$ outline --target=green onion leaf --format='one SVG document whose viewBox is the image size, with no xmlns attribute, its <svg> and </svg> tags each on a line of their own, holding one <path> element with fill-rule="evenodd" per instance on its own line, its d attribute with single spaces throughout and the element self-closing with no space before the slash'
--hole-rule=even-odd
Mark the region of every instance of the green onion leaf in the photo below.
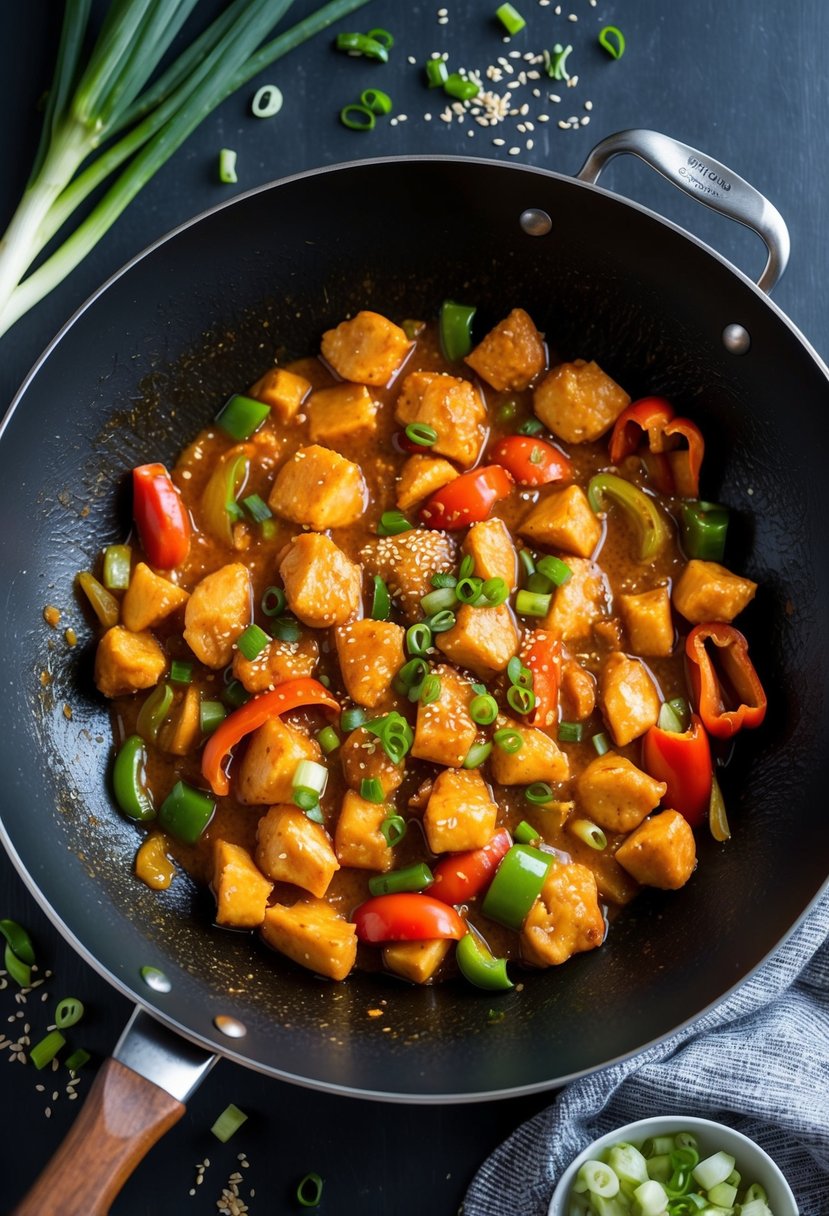
<svg viewBox="0 0 829 1216">
<path fill-rule="evenodd" d="M 269 586 L 262 595 L 260 606 L 263 614 L 269 617 L 277 617 L 283 614 L 287 605 L 287 601 L 283 590 L 276 586 Z"/>
<path fill-rule="evenodd" d="M 389 847 L 393 847 L 402 841 L 406 834 L 407 830 L 407 825 L 404 819 L 400 815 L 394 814 L 384 819 L 380 826 L 380 830 L 384 837 Z"/>
<path fill-rule="evenodd" d="M 224 703 L 231 708 L 235 709 L 245 704 L 250 700 L 252 695 L 247 691 L 242 683 L 238 680 L 232 678 L 222 691 L 221 696 Z"/>
<path fill-rule="evenodd" d="M 450 96 L 464 102 L 477 96 L 480 92 L 480 86 L 458 72 L 449 74 L 443 85 L 444 91 Z"/>
<path fill-rule="evenodd" d="M 493 744 L 490 742 L 476 742 L 470 748 L 463 762 L 462 767 L 466 769 L 474 769 L 480 767 L 488 758 L 492 751 Z"/>
<path fill-rule="evenodd" d="M 494 577 L 484 581 L 481 590 L 481 596 L 486 606 L 495 607 L 505 602 L 509 596 L 509 586 L 503 578 L 499 577 Z"/>
<path fill-rule="evenodd" d="M 523 739 L 520 733 L 513 728 L 505 727 L 496 731 L 492 737 L 494 744 L 509 754 L 514 754 L 522 748 L 523 744 Z"/>
<path fill-rule="evenodd" d="M 425 71 L 429 88 L 443 87 L 448 78 L 449 74 L 448 69 L 444 60 L 440 59 L 429 59 L 425 65 Z"/>
<path fill-rule="evenodd" d="M 30 935 L 20 924 L 10 919 L 0 919 L 0 932 L 11 949 L 20 961 L 30 966 L 34 965 L 36 960 L 34 948 Z"/>
<path fill-rule="evenodd" d="M 434 428 L 427 424 L 415 422 L 408 424 L 405 428 L 405 434 L 410 441 L 424 447 L 431 447 L 438 439 L 438 432 Z"/>
<path fill-rule="evenodd" d="M 532 689 L 533 685 L 533 675 L 530 669 L 526 667 L 518 656 L 513 656 L 509 661 L 506 670 L 507 676 L 511 684 L 524 688 Z"/>
<path fill-rule="evenodd" d="M 363 708 L 355 706 L 347 709 L 342 712 L 340 722 L 341 729 L 346 735 L 364 724 L 367 718 L 367 713 Z"/>
<path fill-rule="evenodd" d="M 66 1068 L 71 1072 L 76 1073 L 91 1059 L 90 1053 L 84 1049 L 78 1048 L 66 1059 L 65 1064 Z"/>
<path fill-rule="evenodd" d="M 550 607 L 551 595 L 544 595 L 525 590 L 519 590 L 515 599 L 515 610 L 520 615 L 542 617 L 548 613 Z"/>
<path fill-rule="evenodd" d="M 556 587 L 563 586 L 572 576 L 572 569 L 562 560 L 553 556 L 545 556 L 538 561 L 536 568 L 538 572 L 548 579 Z"/>
<path fill-rule="evenodd" d="M 259 495 L 255 494 L 251 494 L 242 499 L 242 504 L 247 510 L 254 522 L 261 523 L 273 517 L 269 507 Z"/>
<path fill-rule="evenodd" d="M 421 657 L 429 651 L 432 645 L 432 633 L 428 626 L 423 621 L 409 627 L 406 633 L 406 645 L 408 653 L 414 657 Z"/>
<path fill-rule="evenodd" d="M 360 797 L 369 802 L 381 805 L 384 801 L 384 794 L 382 785 L 379 779 L 375 777 L 362 778 L 360 786 Z"/>
<path fill-rule="evenodd" d="M 301 627 L 299 623 L 295 618 L 287 616 L 283 616 L 276 619 L 271 627 L 271 632 L 274 639 L 290 643 L 296 643 L 301 639 L 302 635 Z"/>
<path fill-rule="evenodd" d="M 188 684 L 192 683 L 193 673 L 193 663 L 189 661 L 173 660 L 170 665 L 169 678 L 173 683 Z"/>
<path fill-rule="evenodd" d="M 456 621 L 455 614 L 451 611 L 447 609 L 439 612 L 428 618 L 425 623 L 434 635 L 443 632 L 447 632 L 455 626 Z"/>
<path fill-rule="evenodd" d="M 480 577 L 474 576 L 468 576 L 460 578 L 454 590 L 458 601 L 464 604 L 473 604 L 477 602 L 481 596 L 483 587 L 483 581 Z"/>
<path fill-rule="evenodd" d="M 536 418 L 531 418 L 521 423 L 517 429 L 517 433 L 522 435 L 533 436 L 540 434 L 544 429 L 543 424 Z"/>
<path fill-rule="evenodd" d="M 227 1142 L 249 1117 L 232 1103 L 227 1106 L 214 1123 L 211 1128 L 212 1133 L 223 1143 Z"/>
<path fill-rule="evenodd" d="M 371 616 L 373 620 L 388 621 L 391 610 L 391 600 L 387 585 L 381 576 L 373 575 L 373 588 L 371 612 Z"/>
<path fill-rule="evenodd" d="M 354 33 L 340 33 L 335 40 L 336 48 L 352 55 L 361 55 L 384 63 L 388 62 L 388 48 L 380 41 L 366 34 Z"/>
<path fill-rule="evenodd" d="M 551 786 L 545 782 L 538 781 L 527 786 L 524 792 L 526 800 L 535 805 L 543 805 L 551 801 L 553 797 L 553 791 Z"/>
<path fill-rule="evenodd" d="M 567 827 L 570 832 L 594 850 L 601 851 L 607 847 L 607 838 L 602 829 L 592 822 L 586 819 L 578 819 L 568 822 Z"/>
<path fill-rule="evenodd" d="M 398 535 L 413 529 L 413 525 L 408 521 L 401 511 L 397 510 L 391 510 L 383 513 L 380 518 L 377 528 L 377 534 L 381 536 L 389 536 Z"/>
<path fill-rule="evenodd" d="M 403 695 L 407 695 L 414 689 L 418 690 L 418 694 L 423 682 L 429 673 L 429 666 L 423 658 L 415 657 L 406 662 L 398 672 L 393 685 L 396 691 Z"/>
<path fill-rule="evenodd" d="M 536 694 L 530 689 L 516 685 L 512 685 L 507 691 L 507 701 L 510 707 L 517 713 L 521 715 L 525 715 L 529 713 L 534 709 L 536 702 Z"/>
<path fill-rule="evenodd" d="M 379 738 L 384 750 L 393 763 L 400 764 L 412 746 L 414 737 L 412 729 L 407 720 L 397 711 L 392 711 L 385 716 L 364 723 L 365 729 Z"/>
<path fill-rule="evenodd" d="M 600 732 L 592 736 L 591 741 L 598 756 L 606 754 L 609 751 L 611 746 L 609 738 L 605 732 Z"/>
<path fill-rule="evenodd" d="M 435 674 L 429 674 L 423 681 L 418 698 L 420 703 L 425 706 L 433 703 L 440 698 L 442 687 L 440 677 Z"/>
<path fill-rule="evenodd" d="M 389 95 L 383 91 L 375 88 L 368 88 L 363 91 L 360 96 L 360 103 L 375 115 L 385 115 L 391 112 L 392 108 L 392 101 Z"/>
<path fill-rule="evenodd" d="M 304 811 L 309 818 L 312 818 L 311 812 L 319 811 L 319 817 L 318 822 L 322 822 L 322 813 L 319 807 L 319 797 L 316 791 L 312 789 L 307 789 L 298 787 L 293 789 L 292 794 L 292 798 L 295 805 L 300 809 Z"/>
<path fill-rule="evenodd" d="M 321 825 L 325 823 L 324 814 L 318 802 L 304 808 L 300 808 L 305 810 L 306 819 Z"/>
<path fill-rule="evenodd" d="M 518 552 L 521 565 L 525 581 L 533 576 L 536 570 L 535 561 L 530 551 L 525 548 L 521 548 Z"/>
<path fill-rule="evenodd" d="M 400 869 L 381 874 L 373 875 L 368 882 L 369 891 L 372 896 L 424 890 L 433 884 L 434 877 L 429 867 L 423 861 Z"/>
<path fill-rule="evenodd" d="M 472 556 L 467 553 L 462 559 L 458 568 L 458 580 L 466 579 L 474 574 L 474 560 Z"/>
<path fill-rule="evenodd" d="M 578 743 L 581 742 L 583 735 L 583 726 L 581 723 L 569 722 L 560 722 L 558 732 L 558 740 L 562 742 Z"/>
<path fill-rule="evenodd" d="M 227 714 L 225 707 L 220 701 L 208 700 L 200 702 L 200 729 L 203 734 L 211 734 L 225 718 Z"/>
<path fill-rule="evenodd" d="M 12 949 L 7 940 L 4 951 L 4 964 L 6 972 L 22 988 L 30 988 L 32 974 L 30 965 L 22 961 Z"/>
<path fill-rule="evenodd" d="M 371 131 L 377 123 L 374 113 L 366 106 L 356 103 L 351 103 L 342 108 L 339 115 L 341 123 L 351 130 L 360 131 Z"/>
<path fill-rule="evenodd" d="M 319 731 L 317 735 L 317 741 L 324 755 L 329 755 L 339 748 L 341 741 L 335 729 L 330 726 L 326 726 Z"/>
<path fill-rule="evenodd" d="M 610 25 L 603 28 L 598 35 L 598 42 L 607 53 L 614 59 L 620 59 L 624 53 L 626 44 L 624 36 L 617 26 Z"/>
<path fill-rule="evenodd" d="M 452 574 L 447 572 L 438 572 L 432 575 L 430 582 L 433 588 L 437 589 L 454 588 L 457 582 L 457 578 Z"/>
<path fill-rule="evenodd" d="M 452 609 L 457 602 L 456 587 L 446 587 L 429 592 L 421 598 L 421 608 L 427 617 L 446 609 Z"/>
<path fill-rule="evenodd" d="M 495 698 L 488 694 L 481 694 L 474 697 L 469 706 L 470 717 L 477 724 L 486 726 L 494 722 L 498 715 L 498 706 Z"/>
<path fill-rule="evenodd" d="M 238 442 L 247 441 L 258 430 L 270 414 L 270 408 L 267 404 L 245 396 L 236 394 L 231 396 L 216 416 L 215 422 L 227 434 Z"/>
<path fill-rule="evenodd" d="M 392 34 L 386 28 L 380 28 L 372 29 L 368 31 L 366 36 L 370 39 L 378 42 L 388 50 L 392 49 L 395 40 Z"/>
</svg>

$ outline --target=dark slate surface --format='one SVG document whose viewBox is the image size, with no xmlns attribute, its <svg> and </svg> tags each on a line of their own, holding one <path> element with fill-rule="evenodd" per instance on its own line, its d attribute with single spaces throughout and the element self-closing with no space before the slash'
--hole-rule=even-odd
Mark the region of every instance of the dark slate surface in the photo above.
<svg viewBox="0 0 829 1216">
<path fill-rule="evenodd" d="M 529 26 L 506 47 L 490 17 L 496 0 L 445 0 L 449 23 L 436 20 L 441 1 L 374 0 L 339 29 L 387 26 L 398 36 L 391 65 L 384 67 L 335 55 L 327 34 L 262 76 L 282 86 L 286 104 L 277 119 L 259 123 L 246 111 L 253 85 L 222 105 L 146 189 L 82 267 L 0 342 L 0 401 L 5 406 L 44 345 L 91 291 L 144 245 L 192 215 L 240 190 L 308 168 L 374 155 L 434 153 L 496 157 L 575 173 L 592 145 L 614 130 L 635 126 L 660 128 L 720 159 L 764 191 L 780 209 L 791 228 L 791 265 L 774 298 L 826 357 L 829 292 L 825 236 L 829 219 L 829 172 L 825 158 L 825 125 L 829 102 L 825 49 L 829 41 L 829 7 L 821 0 L 782 5 L 775 0 L 598 0 L 569 0 L 556 16 L 554 4 L 518 0 Z M 327 1180 L 323 1211 L 368 1216 L 456 1212 L 471 1173 L 501 1138 L 551 1099 L 551 1094 L 467 1107 L 391 1107 L 296 1089 L 222 1062 L 196 1094 L 182 1123 L 149 1155 L 112 1210 L 119 1216 L 209 1214 L 241 1150 L 250 1157 L 242 1190 L 254 1215 L 298 1212 L 292 1189 L 306 1170 L 318 1170 Z M 569 66 L 580 75 L 575 90 L 555 85 L 562 103 L 533 98 L 525 86 L 515 97 L 530 104 L 529 120 L 546 111 L 550 121 L 521 136 L 513 119 L 494 130 L 440 122 L 440 98 L 424 89 L 420 65 L 431 50 L 448 50 L 452 66 L 483 67 L 512 50 L 537 51 L 558 41 L 574 44 Z M 2 126 L 1 218 L 4 223 L 25 180 L 37 129 L 36 103 L 47 85 L 56 36 L 54 4 L 44 0 L 0 7 Z M 0 915 L 15 917 L 31 928 L 43 965 L 55 973 L 45 986 L 52 999 L 18 1006 L 10 986 L 0 992 L 0 1034 L 20 1010 L 35 1039 L 45 1030 L 55 998 L 73 992 L 88 1005 L 82 1038 L 98 1062 L 112 1048 L 130 1007 L 63 942 L 2 855 Z M 5 1116 L 0 1146 L 4 1209 L 20 1195 L 61 1138 L 78 1108 L 50 1076 L 0 1059 L 0 1096 Z M 758 238 L 695 205 L 630 159 L 612 166 L 603 183 L 646 203 L 695 232 L 752 274 L 763 265 Z M 337 122 L 338 108 L 372 83 L 391 93 L 403 122 L 381 121 L 370 135 L 350 133 Z M 225 1147 L 209 1134 L 210 1124 L 230 1099 L 250 1114 L 249 1122 Z M 623 61 L 612 62 L 594 45 L 597 31 L 611 21 L 624 29 L 629 45 Z M 239 186 L 220 186 L 216 180 L 216 151 L 224 145 L 238 150 Z M 195 1163 L 210 1158 L 205 1184 L 190 1198 Z M 558 119 L 589 114 L 591 122 L 575 131 L 558 129 Z M 378 214 L 378 231 L 394 226 L 379 200 L 365 200 Z M 310 11 L 309 0 L 295 0 L 294 15 Z M 91 1068 L 78 1089 L 88 1089 Z"/>
</svg>

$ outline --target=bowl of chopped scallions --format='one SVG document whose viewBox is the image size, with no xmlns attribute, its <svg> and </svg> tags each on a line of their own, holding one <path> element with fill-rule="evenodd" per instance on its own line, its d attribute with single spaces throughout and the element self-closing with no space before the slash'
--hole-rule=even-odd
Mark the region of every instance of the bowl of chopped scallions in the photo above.
<svg viewBox="0 0 829 1216">
<path fill-rule="evenodd" d="M 725 1124 L 702 1118 L 675 1116 L 659 1116 L 632 1122 L 602 1136 L 581 1152 L 561 1175 L 550 1202 L 547 1216 L 798 1216 L 797 1202 L 780 1168 L 756 1142 Z"/>
</svg>

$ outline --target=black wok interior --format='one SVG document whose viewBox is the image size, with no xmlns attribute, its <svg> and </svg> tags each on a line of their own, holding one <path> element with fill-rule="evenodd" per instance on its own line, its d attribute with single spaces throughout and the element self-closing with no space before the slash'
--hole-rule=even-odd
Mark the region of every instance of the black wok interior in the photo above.
<svg viewBox="0 0 829 1216">
<path fill-rule="evenodd" d="M 369 162 L 305 175 L 240 199 L 188 226 L 138 260 L 85 308 L 31 377 L 0 439 L 3 615 L 2 819 L 10 845 L 41 899 L 100 968 L 174 1027 L 255 1067 L 314 1086 L 406 1100 L 466 1099 L 552 1086 L 659 1039 L 721 998 L 768 954 L 812 902 L 829 872 L 827 665 L 829 661 L 829 537 L 825 508 L 829 390 L 820 363 L 776 310 L 730 267 L 672 227 L 605 193 L 541 171 L 462 159 Z M 320 332 L 362 306 L 402 318 L 432 315 L 446 296 L 478 303 L 480 333 L 517 304 L 527 308 L 559 356 L 594 358 L 635 396 L 663 392 L 701 425 L 708 442 L 702 492 L 734 509 L 726 561 L 761 584 L 756 601 L 740 620 L 769 693 L 771 710 L 762 730 L 742 737 L 723 779 L 734 839 L 721 846 L 700 831 L 700 870 L 679 894 L 645 894 L 615 923 L 603 949 L 524 980 L 523 989 L 497 998 L 464 985 L 417 989 L 385 977 L 357 976 L 340 986 L 301 973 L 248 937 L 211 927 L 212 901 L 181 875 L 166 894 L 152 893 L 130 874 L 138 834 L 110 803 L 105 780 L 110 754 L 107 708 L 90 681 L 94 632 L 73 593 L 73 576 L 129 527 L 126 472 L 139 462 L 171 459 L 230 393 L 250 384 L 279 354 L 298 355 L 317 349 Z M 731 321 L 746 325 L 753 341 L 747 356 L 727 354 L 720 333 Z M 532 206 L 549 212 L 553 230 L 542 238 L 524 234 L 518 216 Z M 212 1025 L 216 1014 L 233 1014 L 248 1027 L 245 1038 L 228 1041 Z M 146 963 L 161 967 L 172 982 L 169 994 L 151 992 L 139 975 Z M 59 630 L 48 629 L 41 612 L 49 602 L 64 612 Z M 61 633 L 66 624 L 77 629 L 79 645 L 68 649 Z M 494 1004 L 507 1015 L 495 1026 L 487 1018 Z M 383 1001 L 383 1018 L 366 1015 Z"/>
</svg>

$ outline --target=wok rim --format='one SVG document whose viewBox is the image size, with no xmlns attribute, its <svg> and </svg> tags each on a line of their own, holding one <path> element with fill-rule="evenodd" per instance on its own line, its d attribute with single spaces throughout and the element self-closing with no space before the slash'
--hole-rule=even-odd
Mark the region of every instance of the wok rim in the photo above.
<svg viewBox="0 0 829 1216">
<path fill-rule="evenodd" d="M 596 1066 L 586 1067 L 560 1077 L 503 1089 L 457 1093 L 406 1093 L 364 1089 L 299 1075 L 280 1069 L 198 1033 L 152 1003 L 144 994 L 111 972 L 55 910 L 18 853 L 4 821 L 0 815 L 0 840 L 25 887 L 70 947 L 110 985 L 170 1031 L 207 1052 L 286 1083 L 326 1094 L 406 1105 L 456 1105 L 522 1097 L 560 1088 L 579 1078 L 602 1071 L 644 1053 L 678 1035 L 726 1001 L 764 966 L 771 956 L 790 939 L 829 890 L 829 875 L 787 930 L 757 963 L 718 997 L 663 1034 Z M 742 270 L 694 234 L 650 208 L 609 189 L 560 172 L 536 166 L 504 163 L 479 157 L 423 154 L 368 158 L 312 168 L 255 186 L 195 214 L 152 241 L 115 270 L 76 308 L 39 355 L 21 383 L 0 423 L 0 440 L 34 379 L 77 321 L 107 290 L 146 258 L 172 240 L 216 214 L 272 190 L 323 175 L 378 166 L 427 163 L 476 166 L 528 176 L 551 178 L 565 185 L 597 193 L 620 206 L 631 208 L 689 242 L 718 262 L 754 294 L 792 334 L 829 383 L 829 366 L 787 314 Z"/>
</svg>

